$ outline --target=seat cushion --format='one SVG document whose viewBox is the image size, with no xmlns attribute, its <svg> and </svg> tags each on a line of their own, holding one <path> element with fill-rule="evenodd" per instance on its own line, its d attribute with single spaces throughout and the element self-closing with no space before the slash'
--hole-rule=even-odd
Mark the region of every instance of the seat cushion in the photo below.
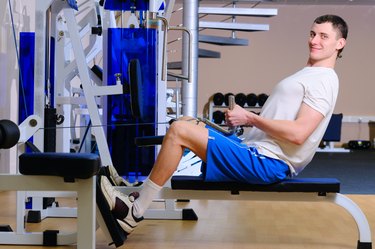
<svg viewBox="0 0 375 249">
<path fill-rule="evenodd" d="M 21 174 L 28 175 L 40 175 L 59 176 L 63 177 L 65 181 L 74 181 L 75 178 L 82 179 L 87 179 L 97 174 L 101 165 L 100 159 L 98 155 L 90 153 L 64 153 L 47 152 L 43 153 L 25 153 L 19 156 L 19 170 Z"/>
<path fill-rule="evenodd" d="M 332 178 L 305 178 L 287 179 L 277 183 L 266 185 L 249 184 L 245 183 L 235 182 L 208 182 L 204 181 L 203 177 L 199 176 L 173 176 L 171 181 L 172 189 L 195 190 L 227 190 L 233 193 L 237 193 L 240 191 L 251 191 L 274 192 L 312 192 L 323 193 L 332 192 L 336 193 L 340 192 L 340 183 L 338 179 Z"/>
</svg>

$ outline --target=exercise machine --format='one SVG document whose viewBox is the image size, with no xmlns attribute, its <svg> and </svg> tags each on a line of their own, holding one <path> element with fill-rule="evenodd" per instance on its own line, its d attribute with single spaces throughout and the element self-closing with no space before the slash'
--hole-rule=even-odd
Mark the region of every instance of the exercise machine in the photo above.
<svg viewBox="0 0 375 249">
<path fill-rule="evenodd" d="M 95 249 L 96 213 L 96 200 L 95 196 L 96 186 L 95 176 L 101 166 L 99 157 L 94 154 L 80 154 L 47 152 L 45 153 L 25 153 L 20 155 L 19 160 L 19 172 L 22 174 L 0 174 L 0 190 L 8 190 L 17 191 L 17 199 L 16 203 L 17 213 L 16 227 L 14 231 L 10 226 L 2 226 L 0 234 L 0 244 L 19 245 L 41 245 L 50 246 L 76 244 L 79 249 Z M 25 191 L 43 191 L 44 195 L 49 192 L 57 193 L 56 191 L 67 193 L 74 193 L 77 198 L 77 232 L 60 232 L 57 230 L 47 230 L 43 232 L 25 232 L 25 215 L 24 200 L 19 195 L 24 196 Z M 21 142 L 28 139 L 38 129 L 40 120 L 37 116 L 31 116 L 19 126 L 9 120 L 0 120 L 0 149 L 8 149 Z M 22 216 L 22 220 L 17 218 Z"/>
</svg>

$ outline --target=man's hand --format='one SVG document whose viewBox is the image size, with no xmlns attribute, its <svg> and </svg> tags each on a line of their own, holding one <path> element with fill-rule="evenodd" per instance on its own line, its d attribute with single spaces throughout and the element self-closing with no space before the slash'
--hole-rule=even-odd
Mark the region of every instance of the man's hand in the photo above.
<svg viewBox="0 0 375 249">
<path fill-rule="evenodd" d="M 225 111 L 225 115 L 226 123 L 229 127 L 242 126 L 252 126 L 252 124 L 253 116 L 257 114 L 255 114 L 246 110 L 238 105 L 235 105 L 233 109 L 234 110 L 229 110 L 229 109 Z"/>
</svg>

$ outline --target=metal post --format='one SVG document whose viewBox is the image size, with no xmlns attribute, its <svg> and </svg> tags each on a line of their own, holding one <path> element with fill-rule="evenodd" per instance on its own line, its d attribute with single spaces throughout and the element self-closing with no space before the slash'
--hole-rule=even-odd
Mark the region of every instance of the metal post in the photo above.
<svg viewBox="0 0 375 249">
<path fill-rule="evenodd" d="M 198 71 L 198 1 L 194 0 L 185 0 L 183 3 L 183 24 L 191 33 L 191 37 L 192 49 L 190 52 L 192 57 L 191 82 L 184 80 L 182 82 L 182 115 L 187 116 L 197 116 L 197 93 Z M 189 68 L 189 39 L 187 34 L 184 34 L 183 39 L 182 74 L 187 76 Z"/>
<path fill-rule="evenodd" d="M 49 37 L 46 33 L 47 27 L 47 11 L 50 7 L 53 1 L 53 0 L 47 1 L 36 1 L 35 28 L 35 51 L 34 88 L 34 110 L 33 114 L 38 115 L 43 121 L 44 119 L 45 95 L 46 70 L 46 65 L 48 65 L 46 60 L 47 56 L 47 47 L 49 43 Z M 34 143 L 39 149 L 43 149 L 44 134 L 43 129 L 34 135 Z"/>
</svg>

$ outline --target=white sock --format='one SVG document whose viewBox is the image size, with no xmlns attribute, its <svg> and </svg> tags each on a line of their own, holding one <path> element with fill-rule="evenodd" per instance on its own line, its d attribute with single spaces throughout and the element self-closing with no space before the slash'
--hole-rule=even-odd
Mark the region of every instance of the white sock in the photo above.
<svg viewBox="0 0 375 249">
<path fill-rule="evenodd" d="M 139 197 L 134 201 L 133 206 L 133 215 L 138 218 L 142 217 L 145 212 L 148 208 L 152 202 L 157 196 L 162 187 L 156 184 L 149 179 L 148 179 L 142 184 L 143 188 L 141 189 Z"/>
</svg>

